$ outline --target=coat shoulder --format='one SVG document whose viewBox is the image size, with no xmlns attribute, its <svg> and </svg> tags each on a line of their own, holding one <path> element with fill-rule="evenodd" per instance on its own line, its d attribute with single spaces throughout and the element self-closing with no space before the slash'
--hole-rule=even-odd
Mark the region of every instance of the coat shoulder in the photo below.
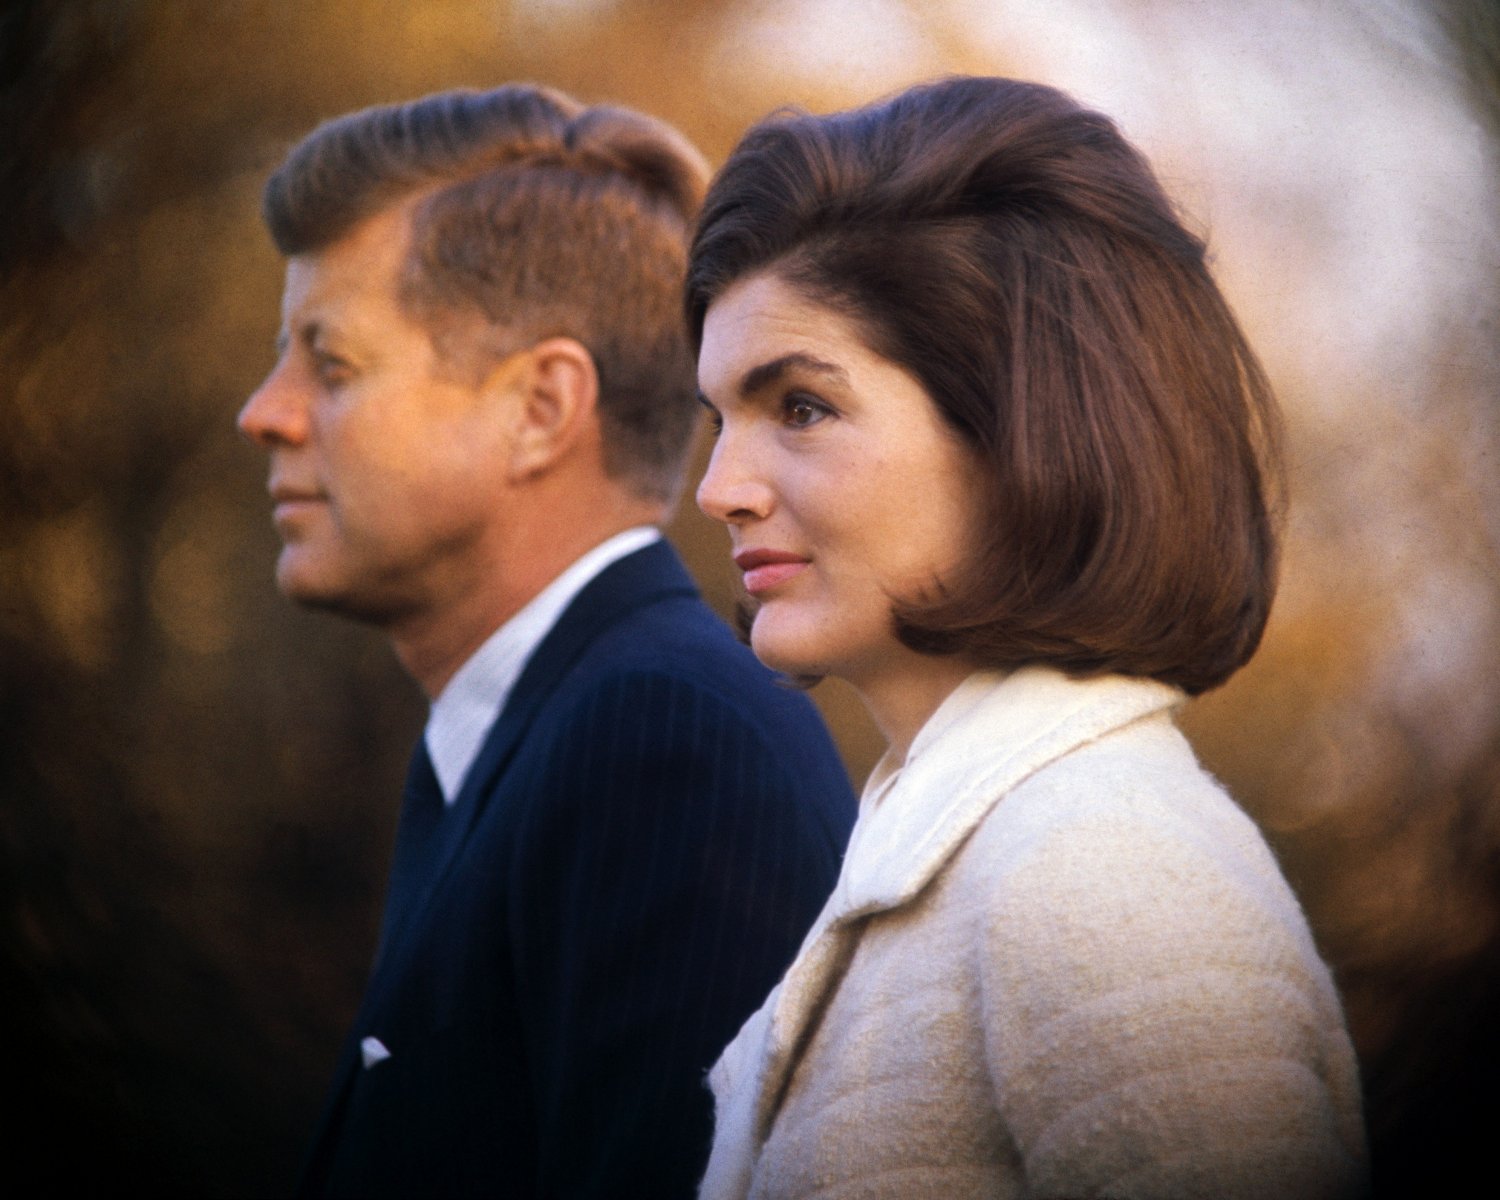
<svg viewBox="0 0 1500 1200">
<path fill-rule="evenodd" d="M 1357 1189 L 1364 1154 L 1358 1074 L 1333 980 L 1313 941 L 1303 912 L 1257 827 L 1201 767 L 1171 721 L 1162 715 L 1097 740 L 1041 770 L 998 803 L 954 865 L 953 885 L 971 916 L 980 990 L 994 1052 L 990 1064 L 1004 1115 L 1037 1178 L 1072 1187 L 1084 1166 L 1130 1192 L 1188 1178 L 1233 1180 L 1222 1194 L 1262 1195 L 1245 1164 L 1259 1154 L 1264 1185 L 1286 1184 L 1285 1194 L 1337 1194 Z"/>
</svg>

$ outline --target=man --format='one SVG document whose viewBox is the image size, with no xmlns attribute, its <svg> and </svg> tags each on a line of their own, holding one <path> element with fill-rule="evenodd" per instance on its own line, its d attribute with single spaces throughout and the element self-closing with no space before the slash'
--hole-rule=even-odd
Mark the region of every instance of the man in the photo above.
<svg viewBox="0 0 1500 1200">
<path fill-rule="evenodd" d="M 588 108 L 548 89 L 514 86 L 356 112 L 320 127 L 295 149 L 266 186 L 265 219 L 288 263 L 278 363 L 238 417 L 242 432 L 269 451 L 280 588 L 292 599 L 378 625 L 433 704 L 409 774 L 377 961 L 312 1151 L 303 1191 L 324 1195 L 689 1196 L 706 1157 L 710 1119 L 705 1070 L 778 978 L 832 886 L 853 810 L 846 779 L 806 698 L 778 687 L 706 609 L 656 528 L 676 498 L 697 405 L 679 308 L 685 232 L 704 187 L 701 159 L 674 130 L 625 109 Z"/>
</svg>

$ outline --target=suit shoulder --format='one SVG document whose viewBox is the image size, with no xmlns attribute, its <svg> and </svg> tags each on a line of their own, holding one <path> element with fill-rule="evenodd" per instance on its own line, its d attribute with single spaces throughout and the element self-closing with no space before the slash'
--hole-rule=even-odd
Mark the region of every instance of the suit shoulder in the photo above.
<svg viewBox="0 0 1500 1200">
<path fill-rule="evenodd" d="M 847 775 L 822 719 L 807 696 L 779 682 L 699 599 L 676 596 L 630 610 L 601 631 L 555 682 L 530 721 L 508 787 L 519 777 L 533 780 L 532 791 L 555 809 L 567 808 L 572 790 L 584 795 L 600 787 L 654 796 L 661 806 L 688 795 L 744 796 L 753 803 L 804 805 L 823 813 L 831 827 L 847 828 L 855 806 Z"/>
<path fill-rule="evenodd" d="M 620 863 L 660 854 L 692 873 L 739 874 L 746 864 L 738 855 L 749 847 L 762 872 L 803 871 L 807 861 L 817 862 L 817 903 L 825 896 L 854 817 L 855 801 L 842 763 L 815 709 L 804 696 L 780 689 L 756 663 L 753 676 L 717 670 L 713 659 L 682 657 L 680 645 L 651 643 L 655 655 L 632 643 L 623 653 L 605 655 L 599 646 L 555 689 L 537 713 L 510 768 L 496 785 L 505 791 L 502 822 L 528 849 L 527 862 L 516 867 L 518 881 L 546 863 L 544 874 L 581 860 Z"/>
<path fill-rule="evenodd" d="M 605 629 L 559 684 L 555 700 L 568 704 L 600 689 L 626 693 L 647 706 L 691 699 L 714 711 L 720 719 L 754 726 L 762 736 L 776 742 L 789 738 L 831 743 L 810 699 L 758 662 L 717 615 L 698 598 L 674 597 L 630 611 Z"/>
</svg>

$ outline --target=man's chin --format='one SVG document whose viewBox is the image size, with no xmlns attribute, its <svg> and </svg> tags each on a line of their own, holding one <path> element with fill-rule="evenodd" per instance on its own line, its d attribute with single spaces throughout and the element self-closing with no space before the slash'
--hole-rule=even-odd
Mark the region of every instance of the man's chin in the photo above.
<svg viewBox="0 0 1500 1200">
<path fill-rule="evenodd" d="M 363 623 L 387 629 L 410 617 L 416 607 L 410 598 L 388 587 L 381 588 L 368 583 L 360 587 L 344 574 L 327 570 L 324 564 L 311 562 L 288 546 L 277 563 L 276 580 L 278 588 L 287 599 L 309 610 L 326 612 Z"/>
<path fill-rule="evenodd" d="M 277 567 L 276 578 L 277 587 L 285 597 L 300 606 L 311 610 L 328 612 L 361 620 L 373 619 L 362 614 L 362 607 L 346 582 L 328 577 L 326 573 L 315 571 L 288 547 L 283 553 Z"/>
</svg>

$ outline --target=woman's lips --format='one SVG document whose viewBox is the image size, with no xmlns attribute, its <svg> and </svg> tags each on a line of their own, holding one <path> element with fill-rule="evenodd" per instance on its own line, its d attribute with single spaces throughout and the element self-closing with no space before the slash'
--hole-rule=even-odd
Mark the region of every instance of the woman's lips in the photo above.
<svg viewBox="0 0 1500 1200">
<path fill-rule="evenodd" d="M 809 561 L 804 557 L 784 552 L 760 549 L 748 549 L 735 555 L 734 562 L 744 572 L 743 581 L 746 591 L 753 596 L 768 591 L 793 578 L 805 569 Z"/>
</svg>

